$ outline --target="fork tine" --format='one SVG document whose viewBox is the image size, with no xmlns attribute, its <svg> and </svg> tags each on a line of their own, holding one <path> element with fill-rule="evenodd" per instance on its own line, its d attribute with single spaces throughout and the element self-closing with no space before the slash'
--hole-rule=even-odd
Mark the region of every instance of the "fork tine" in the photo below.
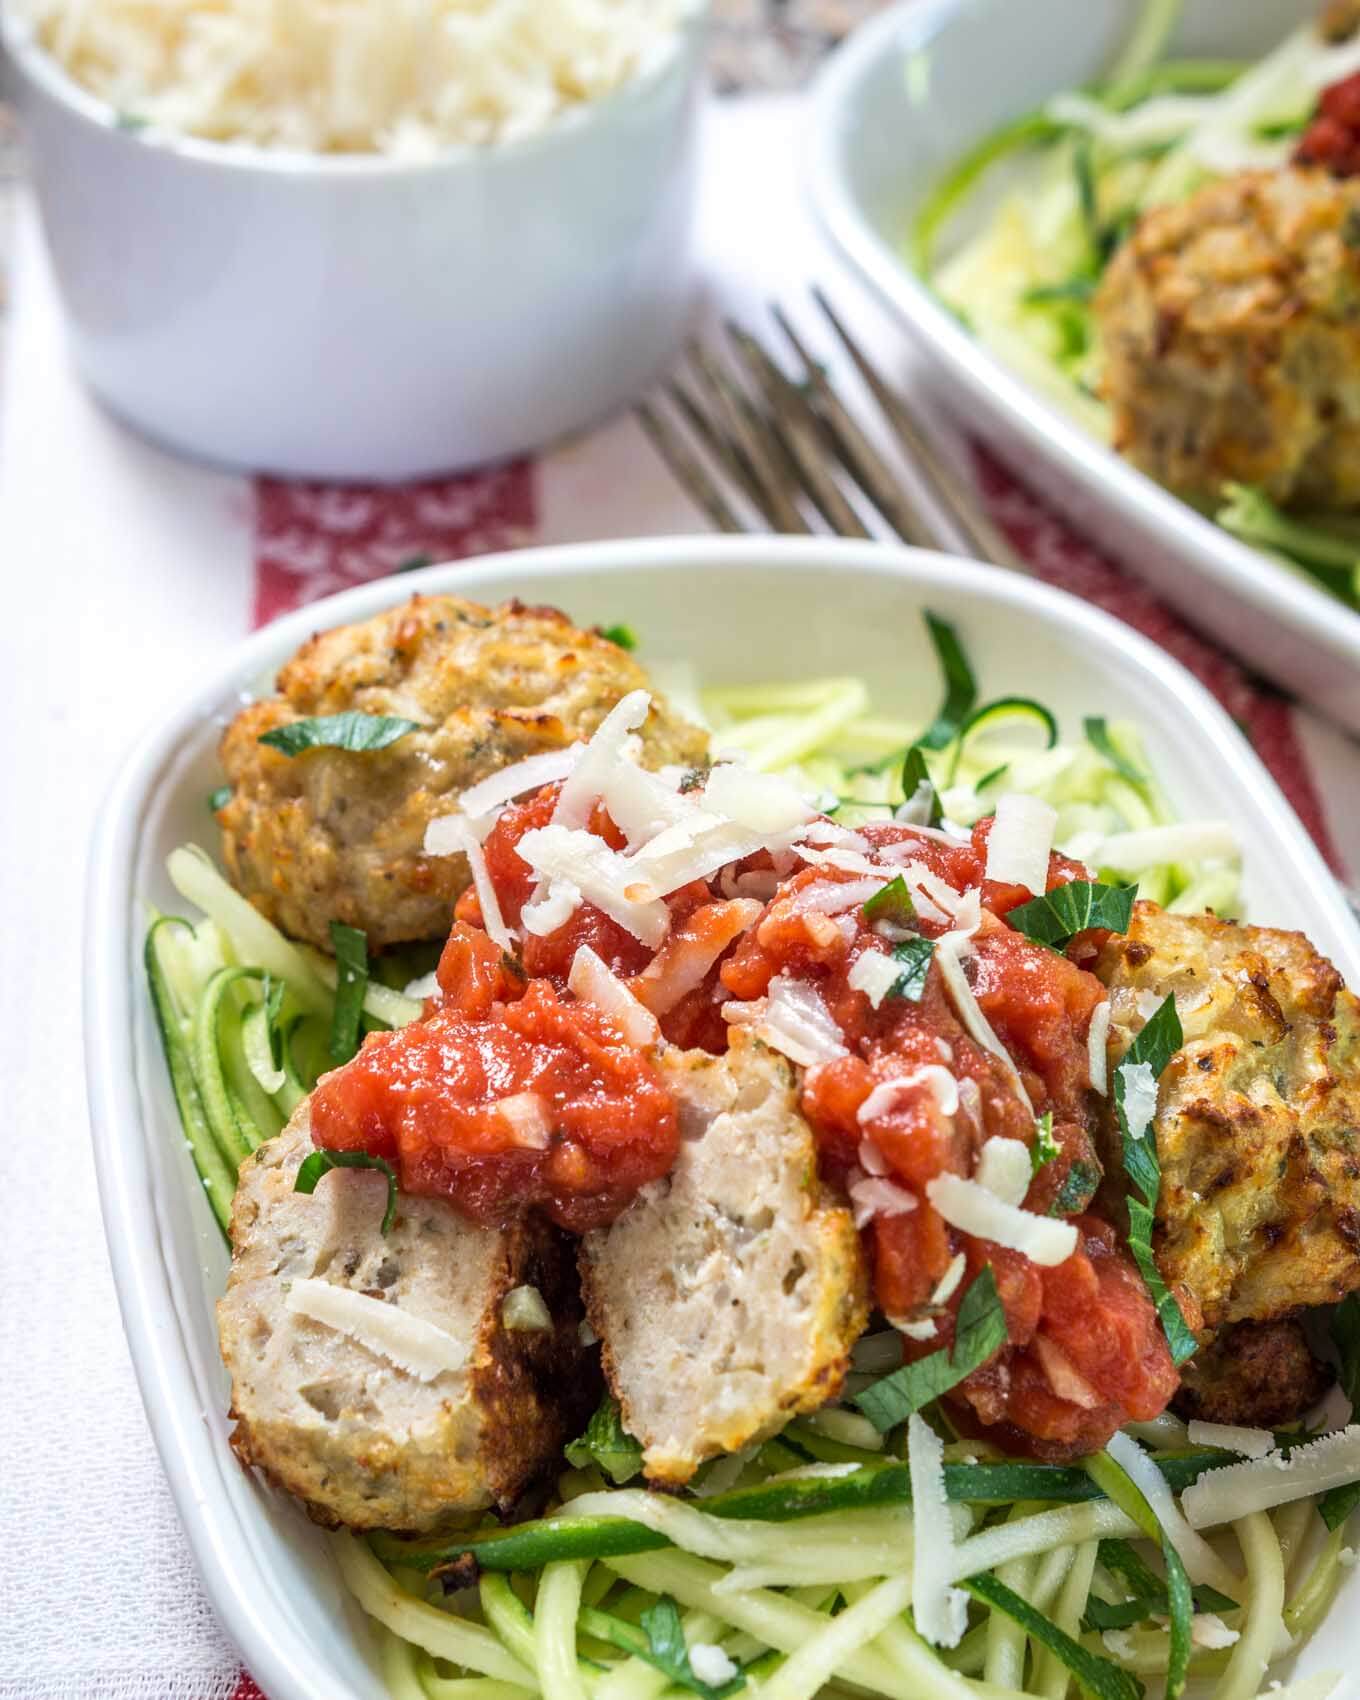
<svg viewBox="0 0 1360 1700">
<path fill-rule="evenodd" d="M 667 421 L 647 401 L 640 401 L 634 410 L 639 422 L 681 486 L 706 513 L 720 531 L 737 535 L 745 530 L 710 477 Z"/>
<path fill-rule="evenodd" d="M 690 358 L 717 401 L 721 413 L 725 416 L 729 432 L 740 446 L 755 472 L 761 491 L 760 507 L 767 520 L 778 533 L 807 534 L 812 530 L 789 493 L 788 482 L 778 467 L 776 458 L 783 446 L 769 434 L 767 425 L 751 407 L 735 382 L 702 345 L 695 341 L 689 347 Z"/>
<path fill-rule="evenodd" d="M 907 543 L 925 547 L 936 547 L 939 541 L 913 509 L 892 472 L 846 409 L 827 379 L 822 365 L 814 358 L 779 304 L 771 303 L 773 316 L 802 362 L 816 401 L 816 410 L 832 436 L 843 461 L 897 535 Z"/>
<path fill-rule="evenodd" d="M 820 420 L 803 395 L 749 333 L 730 320 L 724 326 L 728 338 L 765 395 L 773 418 L 773 427 L 786 448 L 805 487 L 833 531 L 840 536 L 867 539 L 870 534 L 828 470 L 829 457 Z"/>
<path fill-rule="evenodd" d="M 758 512 L 763 512 L 764 502 L 758 479 L 740 445 L 722 434 L 709 414 L 705 413 L 687 389 L 675 378 L 664 383 L 664 392 L 686 421 L 691 431 L 714 460 L 736 483 Z"/>
<path fill-rule="evenodd" d="M 904 398 L 883 381 L 843 323 L 823 291 L 814 284 L 813 295 L 857 369 L 935 493 L 979 557 L 1027 575 L 1031 569 L 981 508 L 980 498 L 969 492 L 926 436 Z"/>
</svg>

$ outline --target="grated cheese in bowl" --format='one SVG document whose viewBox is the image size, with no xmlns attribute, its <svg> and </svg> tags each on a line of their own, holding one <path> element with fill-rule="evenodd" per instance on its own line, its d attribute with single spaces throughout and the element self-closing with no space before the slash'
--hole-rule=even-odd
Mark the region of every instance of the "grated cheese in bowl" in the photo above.
<svg viewBox="0 0 1360 1700">
<path fill-rule="evenodd" d="M 662 62 L 673 48 L 680 23 L 698 9 L 693 0 L 273 0 L 13 0 L 14 10 L 67 73 L 132 126 L 149 125 L 202 138 L 318 153 L 375 153 L 411 160 L 429 159 L 450 146 L 496 144 L 541 131 L 571 111 L 607 96 Z"/>
</svg>

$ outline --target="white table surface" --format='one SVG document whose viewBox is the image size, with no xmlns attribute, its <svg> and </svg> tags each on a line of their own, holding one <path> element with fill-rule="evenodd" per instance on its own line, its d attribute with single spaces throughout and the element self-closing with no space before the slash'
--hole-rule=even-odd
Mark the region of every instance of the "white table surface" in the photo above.
<svg viewBox="0 0 1360 1700">
<path fill-rule="evenodd" d="M 137 732 L 248 624 L 252 590 L 251 497 L 248 481 L 178 462 L 123 430 L 87 399 L 66 363 L 58 308 L 30 206 L 21 200 L 0 429 L 0 564 L 9 601 L 0 633 L 0 869 L 3 882 L 4 973 L 0 976 L 0 1075 L 6 1096 L 5 1230 L 0 1242 L 0 1364 L 6 1383 L 0 1406 L 0 1700 L 214 1700 L 231 1692 L 237 1670 L 193 1575 L 145 1424 L 109 1278 L 88 1146 L 79 1048 L 84 864 L 91 823 L 116 764 Z M 795 199 L 792 173 L 801 109 L 790 99 L 730 105 L 712 114 L 700 256 L 710 302 L 746 312 L 814 277 L 839 283 Z M 540 541 L 700 529 L 697 517 L 632 423 L 624 420 L 556 453 L 539 471 Z M 1310 722 L 1303 734 L 1331 795 L 1333 833 L 1360 864 L 1360 755 L 1346 740 Z"/>
</svg>

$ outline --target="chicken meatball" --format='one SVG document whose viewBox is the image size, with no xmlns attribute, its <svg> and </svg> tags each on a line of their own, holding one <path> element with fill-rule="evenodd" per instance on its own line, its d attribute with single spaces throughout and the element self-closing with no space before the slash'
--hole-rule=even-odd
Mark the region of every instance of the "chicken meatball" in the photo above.
<svg viewBox="0 0 1360 1700">
<path fill-rule="evenodd" d="M 1339 1300 L 1360 1286 L 1360 1004 L 1302 934 L 1173 913 L 1139 902 L 1127 935 L 1110 940 L 1097 970 L 1111 987 L 1111 1038 L 1120 1054 L 1149 1013 L 1169 994 L 1175 994 L 1186 1042 L 1161 1075 L 1154 1127 L 1162 1173 L 1153 1250 L 1164 1278 L 1193 1301 L 1209 1334 L 1234 1323 L 1272 1321 Z"/>
<path fill-rule="evenodd" d="M 648 686 L 645 673 L 625 650 L 599 634 L 575 628 L 561 612 L 510 602 L 494 610 L 451 596 L 418 597 L 370 620 L 315 636 L 280 670 L 276 694 L 247 706 L 229 725 L 219 747 L 232 795 L 218 815 L 226 864 L 237 887 L 286 933 L 329 950 L 332 919 L 364 930 L 373 949 L 444 936 L 470 873 L 462 857 L 425 857 L 425 829 L 464 789 L 513 762 L 587 738 L 624 694 Z M 293 756 L 260 742 L 261 736 L 297 721 L 347 712 L 411 719 L 418 727 L 378 751 L 314 748 Z M 705 759 L 707 736 L 656 696 L 641 735 L 648 765 L 694 764 Z"/>
<path fill-rule="evenodd" d="M 1184 202 L 1146 213 L 1108 267 L 1095 301 L 1116 448 L 1157 481 L 1192 500 L 1216 503 L 1227 480 L 1259 485 L 1278 503 L 1343 508 L 1360 505 L 1360 180 L 1338 180 L 1320 169 L 1247 172 L 1208 185 Z"/>
<path fill-rule="evenodd" d="M 324 1177 L 310 1196 L 294 1192 L 297 1170 L 313 1147 L 305 1102 L 284 1130 L 243 1165 L 231 1221 L 233 1256 L 228 1288 L 218 1307 L 219 1342 L 232 1385 L 233 1446 L 242 1460 L 300 1499 L 314 1520 L 329 1526 L 432 1533 L 486 1507 L 511 1504 L 529 1481 L 556 1461 L 565 1440 L 578 1431 L 594 1397 L 592 1366 L 579 1340 L 582 1311 L 569 1240 L 541 1219 L 500 1231 L 470 1224 L 443 1201 L 402 1195 L 390 1233 L 380 1231 L 387 1193 L 382 1176 L 341 1168 Z M 508 1293 L 534 1287 L 546 1313 L 546 1327 L 507 1328 L 503 1309 Z"/>
<path fill-rule="evenodd" d="M 818 1408 L 839 1391 L 849 1364 L 849 1350 L 868 1320 L 868 1279 L 852 1215 L 819 1184 L 813 1133 L 798 1112 L 793 1074 L 785 1060 L 756 1042 L 738 1043 L 725 1057 L 667 1049 L 660 1062 L 680 1108 L 681 1148 L 671 1174 L 647 1186 L 612 1226 L 585 1236 L 580 1266 L 590 1319 L 602 1341 L 605 1369 L 628 1428 L 642 1443 L 647 1477 L 672 1486 L 687 1482 L 702 1462 L 777 1432 L 793 1414 Z"/>
</svg>

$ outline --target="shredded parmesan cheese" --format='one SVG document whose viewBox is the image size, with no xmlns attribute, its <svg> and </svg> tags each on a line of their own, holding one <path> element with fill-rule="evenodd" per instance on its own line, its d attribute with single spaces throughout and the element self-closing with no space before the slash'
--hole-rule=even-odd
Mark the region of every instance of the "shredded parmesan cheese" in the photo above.
<svg viewBox="0 0 1360 1700">
<path fill-rule="evenodd" d="M 464 854 L 468 861 L 486 933 L 503 950 L 512 951 L 516 943 L 504 920 L 482 847 L 471 822 L 464 816 L 447 816 L 432 821 L 425 832 L 424 849 L 427 854 L 438 855 Z"/>
<path fill-rule="evenodd" d="M 1050 856 L 1058 818 L 1056 810 L 1038 798 L 1018 793 L 1007 793 L 998 800 L 991 832 L 987 844 L 986 878 L 1000 883 L 1020 885 L 1036 896 L 1047 890 Z"/>
<path fill-rule="evenodd" d="M 376 1355 L 383 1356 L 405 1372 L 428 1383 L 444 1373 L 463 1370 L 468 1356 L 465 1345 L 431 1322 L 401 1310 L 394 1304 L 321 1279 L 308 1278 L 292 1281 L 285 1301 L 287 1309 L 344 1335 Z"/>
<path fill-rule="evenodd" d="M 815 987 L 781 974 L 770 983 L 765 1013 L 755 1030 L 758 1037 L 800 1066 L 809 1067 L 832 1060 L 844 1054 L 846 1048 L 841 1031 Z"/>
<path fill-rule="evenodd" d="M 888 1217 L 910 1213 L 918 1207 L 918 1201 L 913 1194 L 887 1179 L 873 1176 L 862 1176 L 850 1182 L 848 1193 L 852 1205 L 855 1227 L 862 1229 L 874 1217 L 880 1215 Z"/>
<path fill-rule="evenodd" d="M 1157 1078 L 1148 1062 L 1131 1063 L 1123 1062 L 1116 1071 L 1116 1079 L 1122 1082 L 1124 1112 L 1129 1138 L 1143 1139 L 1152 1125 L 1157 1110 L 1158 1092 Z"/>
<path fill-rule="evenodd" d="M 976 1181 L 948 1173 L 937 1176 L 927 1183 L 927 1198 L 946 1222 L 961 1231 L 1017 1251 L 1041 1267 L 1053 1267 L 1065 1261 L 1077 1249 L 1077 1228 L 1069 1222 L 1032 1213 L 1005 1202 Z"/>
<path fill-rule="evenodd" d="M 977 1182 L 1008 1205 L 1020 1205 L 1028 1192 L 1033 1172 L 1033 1165 L 1029 1147 L 1019 1140 L 994 1136 L 987 1140 L 980 1151 L 975 1176 Z"/>
<path fill-rule="evenodd" d="M 1192 1420 L 1188 1424 L 1187 1434 L 1190 1444 L 1232 1451 L 1245 1458 L 1258 1459 L 1264 1457 L 1276 1448 L 1274 1434 L 1268 1429 Z"/>
<path fill-rule="evenodd" d="M 913 1532 L 912 1609 L 916 1630 L 934 1646 L 957 1647 L 967 1626 L 967 1596 L 949 1583 L 955 1557 L 955 1540 L 943 1469 L 943 1442 L 918 1413 L 908 1418 L 908 1460 L 912 1494 Z"/>
<path fill-rule="evenodd" d="M 1205 1473 L 1182 1494 L 1182 1504 L 1189 1525 L 1197 1529 L 1331 1490 L 1360 1478 L 1360 1425 L 1352 1425 L 1292 1450 L 1288 1458 L 1276 1453 Z"/>
<path fill-rule="evenodd" d="M 515 798 L 565 778 L 573 771 L 581 756 L 583 745 L 576 743 L 565 749 L 548 751 L 530 756 L 497 771 L 461 793 L 457 800 L 461 813 L 477 821 L 499 810 Z"/>
<path fill-rule="evenodd" d="M 1033 1106 L 1013 1060 L 988 1021 L 969 985 L 960 960 L 960 952 L 968 942 L 961 933 L 952 932 L 943 936 L 937 943 L 934 960 L 938 965 L 956 1012 L 973 1039 L 997 1057 L 1003 1064 L 1017 1095 L 1032 1115 Z"/>
<path fill-rule="evenodd" d="M 643 1006 L 624 983 L 589 945 L 580 945 L 576 952 L 568 975 L 568 987 L 576 997 L 593 1005 L 615 1022 L 629 1043 L 639 1047 L 655 1044 L 659 1038 L 659 1028 L 655 1015 Z"/>
<path fill-rule="evenodd" d="M 1108 1096 L 1108 1063 L 1107 1046 L 1111 1015 L 1111 1003 L 1107 999 L 1093 1009 L 1088 1030 L 1088 1071 L 1092 1090 L 1103 1096 Z"/>
<path fill-rule="evenodd" d="M 847 976 L 847 983 L 852 990 L 862 991 L 867 997 L 872 1008 L 877 1010 L 891 993 L 904 973 L 903 965 L 884 952 L 868 946 L 856 959 Z"/>
</svg>

